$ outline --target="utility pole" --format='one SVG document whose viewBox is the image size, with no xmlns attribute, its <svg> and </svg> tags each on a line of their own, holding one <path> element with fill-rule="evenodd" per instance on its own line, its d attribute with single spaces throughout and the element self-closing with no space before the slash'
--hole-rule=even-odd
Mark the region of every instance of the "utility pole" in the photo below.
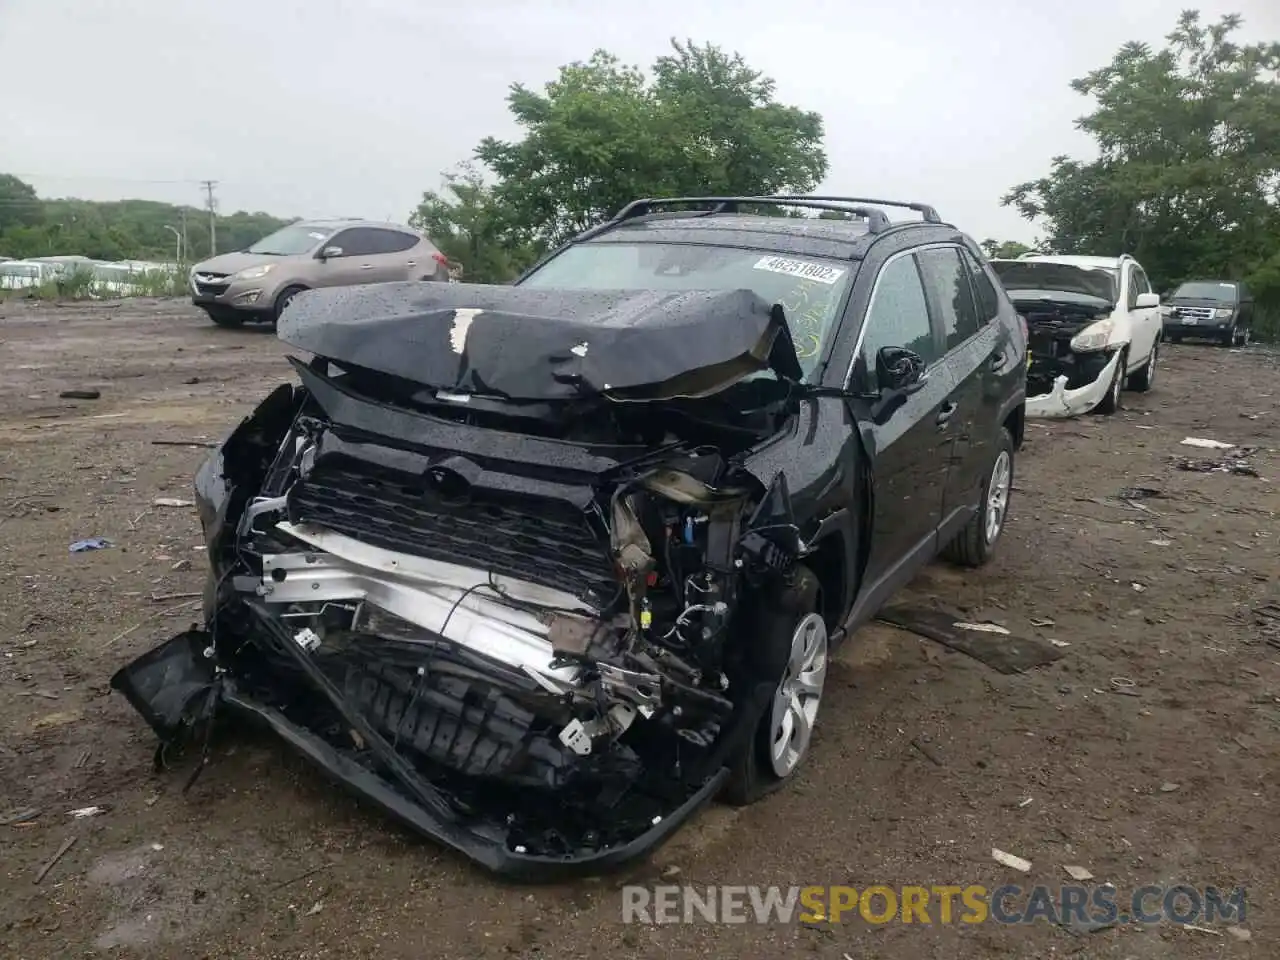
<svg viewBox="0 0 1280 960">
<path fill-rule="evenodd" d="M 189 250 L 187 232 L 187 209 L 185 205 L 180 208 L 181 249 L 184 256 L 189 255 Z M 185 261 L 180 258 L 180 263 Z"/>
<path fill-rule="evenodd" d="M 216 202 L 214 194 L 214 190 L 217 185 L 217 181 L 205 179 L 202 183 L 206 194 L 206 204 L 209 215 L 210 249 L 210 256 L 216 255 L 217 250 L 216 243 Z"/>
</svg>

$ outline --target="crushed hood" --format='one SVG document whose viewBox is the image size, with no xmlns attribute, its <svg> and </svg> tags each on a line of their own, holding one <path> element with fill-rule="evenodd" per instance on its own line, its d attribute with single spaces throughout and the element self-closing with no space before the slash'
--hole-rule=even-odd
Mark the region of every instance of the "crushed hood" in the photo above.
<svg viewBox="0 0 1280 960">
<path fill-rule="evenodd" d="M 297 299 L 279 321 L 278 337 L 287 344 L 334 362 L 393 376 L 444 391 L 543 402 L 605 393 L 616 399 L 662 399 L 703 396 L 721 391 L 749 374 L 770 369 L 786 380 L 799 381 L 803 375 L 782 309 L 747 290 L 666 292 L 662 291 L 537 290 L 506 286 L 409 282 L 317 290 Z"/>
</svg>

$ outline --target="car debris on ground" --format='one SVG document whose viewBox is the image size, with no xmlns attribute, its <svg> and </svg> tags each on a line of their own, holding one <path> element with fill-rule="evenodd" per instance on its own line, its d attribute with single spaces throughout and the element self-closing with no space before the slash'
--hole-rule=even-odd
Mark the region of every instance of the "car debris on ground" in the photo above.
<svg viewBox="0 0 1280 960">
<path fill-rule="evenodd" d="M 969 624 L 946 612 L 903 605 L 890 605 L 877 614 L 878 620 L 909 631 L 966 654 L 1003 674 L 1017 674 L 1058 661 L 1065 653 L 1054 643 L 1040 638 L 1015 636 L 1006 628 L 993 624 Z"/>
<path fill-rule="evenodd" d="M 991 853 L 992 858 L 1003 865 L 1024 873 L 1030 872 L 1032 866 L 1032 862 L 997 848 L 992 848 Z"/>
</svg>

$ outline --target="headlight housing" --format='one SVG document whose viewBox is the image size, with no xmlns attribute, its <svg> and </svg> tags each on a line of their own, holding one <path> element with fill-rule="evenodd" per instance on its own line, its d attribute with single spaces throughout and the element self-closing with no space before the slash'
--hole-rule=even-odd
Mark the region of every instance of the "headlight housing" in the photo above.
<svg viewBox="0 0 1280 960">
<path fill-rule="evenodd" d="M 1107 346 L 1113 331 L 1113 321 L 1108 317 L 1092 324 L 1073 337 L 1070 342 L 1070 349 L 1076 352 L 1093 352 L 1102 350 Z"/>
<path fill-rule="evenodd" d="M 237 272 L 232 279 L 238 280 L 253 280 L 263 278 L 275 268 L 273 264 L 258 265 L 260 266 L 249 267 Z"/>
<path fill-rule="evenodd" d="M 1213 312 L 1216 319 L 1226 319 L 1231 317 L 1234 311 L 1233 308 L 1218 308 Z"/>
</svg>

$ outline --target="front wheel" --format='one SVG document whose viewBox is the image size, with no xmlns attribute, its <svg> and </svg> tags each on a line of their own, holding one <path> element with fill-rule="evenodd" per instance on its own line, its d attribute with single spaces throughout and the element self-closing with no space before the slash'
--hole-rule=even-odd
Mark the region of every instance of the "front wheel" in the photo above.
<svg viewBox="0 0 1280 960">
<path fill-rule="evenodd" d="M 1094 409 L 1094 413 L 1105 415 L 1110 415 L 1115 413 L 1120 409 L 1122 392 L 1124 383 L 1126 358 L 1122 352 L 1119 358 L 1112 382 L 1109 386 L 1107 393 Z"/>
<path fill-rule="evenodd" d="M 786 586 L 771 597 L 760 600 L 754 619 L 756 640 L 760 648 L 753 664 L 764 675 L 778 677 L 771 701 L 763 711 L 749 745 L 733 764 L 723 799 L 736 806 L 752 803 L 783 785 L 793 777 L 807 755 L 821 701 L 828 662 L 829 640 L 826 624 L 818 610 L 820 592 L 817 577 L 804 566 L 795 567 Z"/>
<path fill-rule="evenodd" d="M 1014 443 L 1010 431 L 1002 426 L 995 459 L 982 487 L 980 506 L 961 531 L 942 551 L 943 558 L 970 569 L 985 565 L 994 555 L 994 548 L 1006 524 L 1013 483 L 1014 469 Z"/>
<path fill-rule="evenodd" d="M 284 311 L 295 296 L 302 292 L 306 288 L 299 286 L 289 286 L 277 296 L 273 309 L 273 315 L 272 319 L 277 322 Z"/>
<path fill-rule="evenodd" d="M 1241 328 L 1237 326 L 1233 332 L 1233 345 L 1242 348 L 1248 346 L 1251 340 L 1251 332 L 1249 327 L 1245 327 Z"/>
<path fill-rule="evenodd" d="M 1158 358 L 1159 339 L 1153 344 L 1147 360 L 1141 369 L 1129 375 L 1127 385 L 1130 390 L 1138 392 L 1148 392 L 1154 383 Z"/>
</svg>

